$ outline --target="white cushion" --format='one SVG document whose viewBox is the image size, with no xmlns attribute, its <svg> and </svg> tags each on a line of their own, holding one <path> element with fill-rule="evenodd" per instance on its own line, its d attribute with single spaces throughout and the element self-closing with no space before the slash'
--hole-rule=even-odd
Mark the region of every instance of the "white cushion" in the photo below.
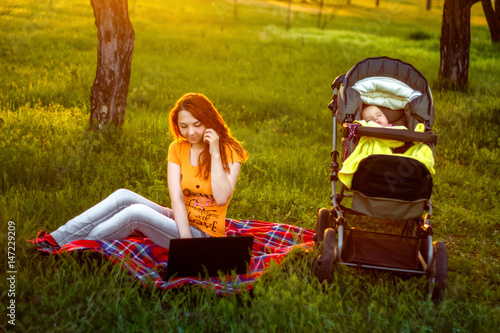
<svg viewBox="0 0 500 333">
<path fill-rule="evenodd" d="M 422 95 L 422 93 L 413 89 L 401 81 L 388 77 L 368 77 L 355 83 L 352 88 L 357 90 L 360 93 L 363 103 L 369 105 L 375 105 L 388 108 L 394 110 L 404 109 L 407 103 Z"/>
</svg>

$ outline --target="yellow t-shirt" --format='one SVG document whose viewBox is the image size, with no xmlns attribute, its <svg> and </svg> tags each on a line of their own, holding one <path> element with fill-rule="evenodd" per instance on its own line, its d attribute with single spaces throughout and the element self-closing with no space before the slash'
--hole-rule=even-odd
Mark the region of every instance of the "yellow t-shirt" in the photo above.
<svg viewBox="0 0 500 333">
<path fill-rule="evenodd" d="M 225 237 L 225 218 L 228 205 L 230 200 L 224 205 L 218 205 L 213 196 L 211 182 L 211 176 L 205 181 L 201 175 L 197 176 L 199 170 L 198 166 L 192 166 L 190 160 L 190 153 L 191 145 L 189 142 L 176 140 L 170 145 L 168 153 L 168 161 L 181 166 L 181 187 L 183 190 L 189 224 L 214 237 Z M 233 163 L 237 162 L 241 163 L 241 159 L 237 153 L 233 151 L 232 158 L 231 157 L 230 149 L 227 149 L 228 162 Z"/>
</svg>

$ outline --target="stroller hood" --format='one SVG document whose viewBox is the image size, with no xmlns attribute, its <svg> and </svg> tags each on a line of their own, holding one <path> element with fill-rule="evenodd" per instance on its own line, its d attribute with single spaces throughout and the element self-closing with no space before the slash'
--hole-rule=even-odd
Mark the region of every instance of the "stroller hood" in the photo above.
<svg viewBox="0 0 500 333">
<path fill-rule="evenodd" d="M 406 115 L 407 124 L 409 129 L 413 130 L 418 123 L 423 123 L 428 131 L 433 128 L 434 116 L 434 111 L 432 95 L 426 79 L 416 68 L 409 64 L 399 60 L 386 57 L 378 57 L 374 58 L 368 58 L 359 62 L 349 70 L 343 79 L 342 84 L 337 97 L 337 104 L 338 108 L 336 112 L 337 121 L 341 124 L 347 121 L 360 120 L 360 116 L 363 105 L 363 101 L 359 90 L 355 85 L 360 81 L 369 78 L 390 78 L 394 79 L 384 81 L 400 81 L 402 86 L 407 86 L 410 90 L 408 93 L 408 102 L 400 104 Z M 384 93 L 387 89 L 382 86 L 384 80 L 375 86 Z M 401 99 L 401 95 L 397 98 Z"/>
</svg>

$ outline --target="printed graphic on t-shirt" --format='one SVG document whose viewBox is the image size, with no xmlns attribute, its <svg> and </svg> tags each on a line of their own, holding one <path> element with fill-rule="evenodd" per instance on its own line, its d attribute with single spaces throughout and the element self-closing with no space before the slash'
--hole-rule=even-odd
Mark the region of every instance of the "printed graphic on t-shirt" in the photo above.
<svg viewBox="0 0 500 333">
<path fill-rule="evenodd" d="M 213 196 L 205 194 L 191 192 L 188 188 L 183 189 L 186 205 L 188 209 L 188 219 L 193 225 L 197 226 L 202 230 L 209 230 L 214 233 L 217 233 L 217 222 L 221 219 L 220 212 L 215 209 L 218 206 Z"/>
</svg>

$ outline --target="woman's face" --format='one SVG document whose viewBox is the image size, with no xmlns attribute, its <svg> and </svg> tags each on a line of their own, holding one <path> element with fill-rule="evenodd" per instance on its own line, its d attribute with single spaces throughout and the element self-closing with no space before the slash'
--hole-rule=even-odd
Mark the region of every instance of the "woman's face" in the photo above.
<svg viewBox="0 0 500 333">
<path fill-rule="evenodd" d="M 199 144 L 203 142 L 203 138 L 206 127 L 197 119 L 193 117 L 193 115 L 189 112 L 184 110 L 180 110 L 178 114 L 178 126 L 180 131 L 182 135 L 186 140 L 192 144 Z"/>
</svg>

